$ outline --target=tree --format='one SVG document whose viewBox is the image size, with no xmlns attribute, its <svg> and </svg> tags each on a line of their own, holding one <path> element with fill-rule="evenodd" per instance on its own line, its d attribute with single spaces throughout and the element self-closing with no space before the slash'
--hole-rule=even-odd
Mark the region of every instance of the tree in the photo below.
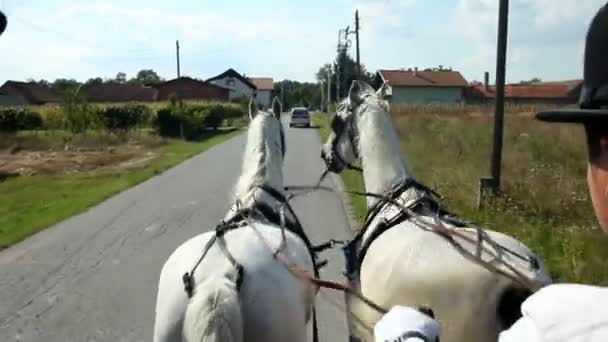
<svg viewBox="0 0 608 342">
<path fill-rule="evenodd" d="M 89 78 L 85 83 L 85 85 L 96 85 L 103 84 L 104 82 L 104 81 L 101 77 L 97 77 L 95 78 Z"/>
<path fill-rule="evenodd" d="M 317 81 L 322 82 L 325 86 L 325 94 L 327 91 L 327 75 L 329 72 L 331 79 L 331 86 L 330 91 L 331 101 L 336 101 L 336 84 L 338 80 L 336 72 L 337 70 L 341 71 L 339 76 L 340 81 L 340 94 L 339 98 L 346 97 L 352 83 L 357 77 L 356 63 L 350 55 L 343 49 L 336 57 L 336 61 L 332 64 L 327 63 L 320 67 L 315 76 Z M 367 71 L 364 64 L 361 65 L 362 81 L 372 84 L 376 74 Z"/>
<path fill-rule="evenodd" d="M 114 80 L 115 82 L 120 83 L 126 83 L 127 81 L 126 74 L 123 72 L 118 72 Z"/>
<path fill-rule="evenodd" d="M 72 92 L 76 90 L 81 84 L 82 83 L 80 83 L 74 79 L 57 78 L 51 85 L 51 88 L 56 91 L 60 93 Z"/>
<path fill-rule="evenodd" d="M 519 84 L 526 85 L 537 83 L 539 83 L 543 81 L 539 78 L 536 77 L 529 80 L 523 80 L 519 82 Z"/>
<path fill-rule="evenodd" d="M 36 79 L 31 78 L 26 80 L 29 83 L 33 83 L 49 87 L 51 86 L 51 83 L 48 81 L 44 79 L 40 79 L 39 81 L 34 80 Z"/>
<path fill-rule="evenodd" d="M 284 99 L 283 108 L 290 108 L 298 106 L 303 106 L 309 108 L 314 108 L 320 106 L 321 102 L 321 90 L 318 83 L 300 82 L 289 80 L 284 80 L 275 83 L 274 93 L 280 98 Z M 284 94 L 280 93 L 283 89 Z"/>
<path fill-rule="evenodd" d="M 129 80 L 129 82 L 134 83 L 146 85 L 152 85 L 161 83 L 163 80 L 154 70 L 150 69 L 142 69 L 137 73 L 136 77 Z"/>
<path fill-rule="evenodd" d="M 327 82 L 328 73 L 332 80 L 335 76 L 333 68 L 331 64 L 327 63 L 322 66 L 319 69 L 315 75 L 316 80 L 319 82 Z"/>
</svg>

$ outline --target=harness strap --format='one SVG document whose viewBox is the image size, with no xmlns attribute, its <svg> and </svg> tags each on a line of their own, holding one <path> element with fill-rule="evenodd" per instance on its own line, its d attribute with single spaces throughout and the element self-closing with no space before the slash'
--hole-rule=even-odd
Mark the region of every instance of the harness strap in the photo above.
<svg viewBox="0 0 608 342">
<path fill-rule="evenodd" d="M 243 272 L 243 267 L 234 258 L 225 245 L 225 242 L 222 236 L 228 231 L 240 227 L 241 225 L 231 222 L 221 222 L 215 229 L 215 233 L 207 243 L 204 248 L 202 254 L 193 267 L 190 272 L 187 272 L 183 275 L 182 280 L 184 284 L 184 289 L 190 299 L 192 297 L 195 285 L 194 280 L 194 273 L 214 243 L 219 240 L 218 244 L 225 255 L 238 273 L 236 281 L 237 289 L 240 289 L 240 285 L 242 284 Z"/>
<path fill-rule="evenodd" d="M 421 208 L 427 207 L 437 212 L 437 218 L 440 218 L 453 225 L 460 228 L 469 226 L 476 228 L 478 237 L 482 237 L 480 240 L 488 242 L 495 250 L 499 259 L 501 254 L 506 253 L 523 261 L 529 263 L 530 267 L 538 270 L 540 267 L 538 260 L 532 257 L 526 257 L 512 250 L 493 241 L 487 235 L 481 228 L 444 209 L 435 198 L 442 198 L 436 192 L 424 185 L 412 179 L 409 179 L 396 185 L 386 196 L 364 192 L 348 191 L 348 193 L 361 196 L 372 197 L 380 199 L 368 212 L 365 223 L 360 231 L 345 249 L 350 251 L 351 260 L 348 269 L 353 273 L 349 276 L 352 278 L 359 269 L 363 261 L 365 253 L 373 241 L 382 233 L 400 223 L 408 219 Z M 361 245 L 362 238 L 371 224 L 384 207 L 389 204 L 393 204 L 401 208 L 401 212 L 388 221 L 380 222 L 378 227 L 370 237 Z M 428 194 L 415 201 L 406 208 L 394 200 L 404 192 L 413 187 Z M 445 231 L 435 229 L 434 231 L 455 243 L 452 236 Z M 478 241 L 478 247 L 481 247 L 482 242 Z M 510 265 L 505 265 L 510 269 Z M 455 234 L 459 236 L 462 234 Z"/>
<path fill-rule="evenodd" d="M 218 245 L 229 261 L 237 271 L 237 277 L 236 282 L 237 290 L 240 289 L 243 279 L 244 269 L 229 251 L 224 240 L 224 234 L 228 231 L 246 225 L 245 221 L 249 217 L 258 215 L 263 217 L 267 220 L 281 227 L 282 230 L 286 228 L 301 238 L 307 247 L 313 262 L 314 277 L 319 278 L 319 270 L 316 263 L 316 255 L 315 248 L 310 241 L 304 231 L 295 213 L 289 203 L 289 199 L 275 189 L 266 185 L 256 186 L 263 190 L 279 202 L 283 204 L 279 214 L 274 209 L 265 204 L 256 203 L 253 208 L 244 208 L 239 210 L 227 221 L 223 221 L 215 227 L 215 233 L 205 246 L 200 257 L 190 272 L 185 273 L 182 278 L 184 284 L 184 288 L 189 298 L 192 297 L 195 285 L 194 282 L 194 273 L 214 243 L 218 241 Z M 314 305 L 312 310 L 313 328 L 313 342 L 319 342 L 317 315 L 315 306 Z M 285 220 L 283 208 L 287 208 L 289 211 L 293 220 Z"/>
</svg>

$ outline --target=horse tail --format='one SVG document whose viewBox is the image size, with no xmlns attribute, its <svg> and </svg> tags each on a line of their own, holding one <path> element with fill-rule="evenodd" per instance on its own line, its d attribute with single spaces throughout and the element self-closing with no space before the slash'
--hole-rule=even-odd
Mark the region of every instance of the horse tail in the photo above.
<svg viewBox="0 0 608 342">
<path fill-rule="evenodd" d="M 217 342 L 221 341 L 234 342 L 243 342 L 243 322 L 239 298 L 239 294 L 235 282 L 228 278 L 218 278 L 216 279 L 209 279 L 196 288 L 192 297 L 187 307 L 183 324 L 183 331 L 184 341 L 191 342 Z"/>
</svg>

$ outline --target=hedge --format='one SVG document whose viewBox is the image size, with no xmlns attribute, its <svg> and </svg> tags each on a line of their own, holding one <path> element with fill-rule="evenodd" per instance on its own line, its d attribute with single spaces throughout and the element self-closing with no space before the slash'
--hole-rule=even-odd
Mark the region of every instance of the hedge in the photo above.
<svg viewBox="0 0 608 342">
<path fill-rule="evenodd" d="M 159 110 L 155 122 L 159 135 L 169 137 L 182 137 L 188 140 L 195 140 L 201 138 L 210 128 L 215 129 L 220 126 L 223 120 L 227 118 L 234 118 L 236 119 L 245 117 L 245 113 L 239 106 L 232 104 L 220 104 L 216 103 L 208 104 L 185 104 L 182 102 L 174 101 L 168 106 Z"/>
<path fill-rule="evenodd" d="M 129 131 L 137 127 L 142 127 L 148 124 L 152 116 L 152 111 L 148 106 L 140 104 L 130 104 L 123 106 L 113 106 L 107 107 L 101 111 L 101 116 L 103 119 L 104 126 L 109 130 Z"/>
<path fill-rule="evenodd" d="M 7 108 L 0 110 L 0 132 L 8 132 L 12 133 L 21 130 L 32 130 L 41 128 L 43 124 L 42 116 L 38 113 L 25 108 Z"/>
</svg>

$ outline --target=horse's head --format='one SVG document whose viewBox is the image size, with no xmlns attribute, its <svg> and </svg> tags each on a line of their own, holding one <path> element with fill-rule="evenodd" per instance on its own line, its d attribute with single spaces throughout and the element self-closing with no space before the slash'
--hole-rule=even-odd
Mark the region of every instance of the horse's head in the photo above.
<svg viewBox="0 0 608 342">
<path fill-rule="evenodd" d="M 358 144 L 359 136 L 359 132 L 357 126 L 357 117 L 362 113 L 369 109 L 373 106 L 377 106 L 376 110 L 381 110 L 385 111 L 381 104 L 380 99 L 371 86 L 366 83 L 358 81 L 354 81 L 349 91 L 348 97 L 339 104 L 335 114 L 330 119 L 330 123 L 331 131 L 328 139 L 322 148 L 321 155 L 330 171 L 338 173 L 354 162 L 359 159 L 359 148 Z"/>
<path fill-rule="evenodd" d="M 279 142 L 282 156 L 284 157 L 286 149 L 284 131 L 280 120 L 282 104 L 276 95 L 273 99 L 271 107 L 272 108 L 272 112 L 260 109 L 256 97 L 251 97 L 249 104 L 249 117 L 252 123 L 257 120 L 261 120 L 261 125 L 264 126 L 262 130 L 267 136 L 263 139 L 272 139 L 272 136 L 279 137 L 280 141 Z"/>
</svg>

